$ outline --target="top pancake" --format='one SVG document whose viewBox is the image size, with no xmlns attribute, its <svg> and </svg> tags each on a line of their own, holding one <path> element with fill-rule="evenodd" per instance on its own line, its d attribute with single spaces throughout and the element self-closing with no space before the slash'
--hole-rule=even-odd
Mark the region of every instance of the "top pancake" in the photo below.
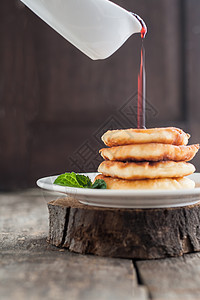
<svg viewBox="0 0 200 300">
<path fill-rule="evenodd" d="M 105 144 L 106 145 L 110 147 L 115 146 L 135 144 L 156 143 L 170 144 L 175 145 L 187 145 L 190 135 L 186 133 L 182 130 L 178 128 L 172 127 L 168 127 L 164 128 L 160 128 L 142 129 L 133 129 L 109 130 L 103 134 L 102 139 L 102 140 Z"/>
</svg>

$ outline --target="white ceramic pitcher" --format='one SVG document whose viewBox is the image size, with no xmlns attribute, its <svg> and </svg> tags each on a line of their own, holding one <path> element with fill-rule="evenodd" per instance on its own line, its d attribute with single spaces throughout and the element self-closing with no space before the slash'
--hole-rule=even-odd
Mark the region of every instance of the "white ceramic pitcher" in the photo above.
<svg viewBox="0 0 200 300">
<path fill-rule="evenodd" d="M 134 33 L 138 33 L 141 31 L 142 27 L 141 23 L 136 16 L 110 1 L 106 0 L 20 0 L 49 25 L 70 42 L 93 60 L 104 59 L 111 55 Z"/>
</svg>

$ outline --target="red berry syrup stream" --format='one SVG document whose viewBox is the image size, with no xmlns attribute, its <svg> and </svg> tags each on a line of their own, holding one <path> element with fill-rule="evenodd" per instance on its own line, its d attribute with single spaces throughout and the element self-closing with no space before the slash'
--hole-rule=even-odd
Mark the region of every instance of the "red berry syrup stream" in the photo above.
<svg viewBox="0 0 200 300">
<path fill-rule="evenodd" d="M 137 128 L 140 129 L 145 129 L 145 110 L 146 90 L 146 81 L 145 62 L 145 54 L 144 43 L 143 43 L 145 36 L 147 32 L 147 28 L 144 22 L 140 17 L 135 14 L 133 14 L 139 21 L 142 24 L 141 35 L 142 42 L 141 51 L 140 70 L 138 76 L 138 95 L 137 114 Z"/>
<path fill-rule="evenodd" d="M 138 95 L 137 114 L 137 128 L 140 129 L 145 128 L 145 109 L 146 91 L 146 82 L 145 63 L 145 51 L 143 43 L 143 41 L 142 39 L 141 53 L 140 70 L 138 76 Z"/>
</svg>

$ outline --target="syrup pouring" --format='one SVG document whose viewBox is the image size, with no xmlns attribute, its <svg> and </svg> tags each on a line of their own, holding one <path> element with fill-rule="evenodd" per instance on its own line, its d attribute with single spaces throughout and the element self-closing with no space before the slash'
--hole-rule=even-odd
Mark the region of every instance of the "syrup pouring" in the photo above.
<svg viewBox="0 0 200 300">
<path fill-rule="evenodd" d="M 146 92 L 146 81 L 145 62 L 145 56 L 144 39 L 146 35 L 147 31 L 147 28 L 144 22 L 140 17 L 135 14 L 133 14 L 140 22 L 142 26 L 141 33 L 142 44 L 141 49 L 140 68 L 140 70 L 138 76 L 138 94 L 137 113 L 137 128 L 140 129 L 145 129 L 145 112 Z"/>
</svg>

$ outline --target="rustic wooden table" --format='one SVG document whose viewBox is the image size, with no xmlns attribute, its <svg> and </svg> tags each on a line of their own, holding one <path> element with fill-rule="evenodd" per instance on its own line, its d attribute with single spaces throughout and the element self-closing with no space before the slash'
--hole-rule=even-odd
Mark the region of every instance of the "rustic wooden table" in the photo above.
<svg viewBox="0 0 200 300">
<path fill-rule="evenodd" d="M 49 245 L 46 241 L 48 233 L 48 220 L 47 203 L 56 197 L 52 195 L 37 189 L 14 193 L 6 193 L 0 194 L 0 298 L 1 300 L 46 299 L 71 299 L 92 300 L 99 299 L 103 300 L 122 299 L 142 300 L 151 299 L 196 300 L 200 299 L 200 253 L 188 254 L 179 258 L 172 258 L 156 260 L 140 261 L 133 261 L 130 259 L 123 259 L 105 258 L 89 255 L 80 255 L 61 249 Z"/>
</svg>

